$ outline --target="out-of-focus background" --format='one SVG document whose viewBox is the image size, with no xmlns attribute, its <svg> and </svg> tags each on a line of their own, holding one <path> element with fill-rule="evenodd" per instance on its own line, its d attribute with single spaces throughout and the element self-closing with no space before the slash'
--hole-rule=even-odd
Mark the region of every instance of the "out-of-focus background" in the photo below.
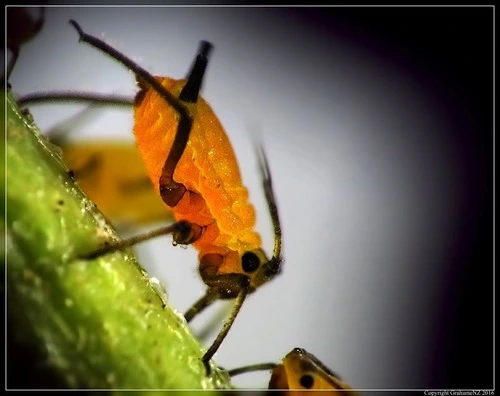
<svg viewBox="0 0 500 396">
<path fill-rule="evenodd" d="M 217 364 L 227 368 L 280 359 L 296 345 L 307 349 L 356 388 L 470 388 L 493 387 L 493 264 L 492 255 L 493 142 L 492 121 L 493 9 L 489 7 L 330 7 L 326 8 L 250 7 L 57 7 L 47 9 L 44 31 L 23 47 L 10 81 L 15 94 L 54 90 L 82 90 L 133 96 L 136 91 L 133 75 L 102 53 L 78 42 L 78 36 L 67 20 L 74 18 L 86 32 L 102 38 L 154 74 L 181 78 L 186 74 L 201 38 L 215 44 L 202 93 L 220 118 L 235 149 L 243 176 L 258 214 L 258 224 L 267 252 L 272 250 L 272 230 L 261 186 L 252 139 L 260 134 L 269 158 L 282 222 L 285 261 L 282 274 L 249 298 L 216 356 Z M 166 285 L 171 304 L 183 313 L 206 290 L 197 273 L 197 254 L 193 248 L 173 247 L 170 239 L 165 237 L 142 244 L 137 250 L 143 266 Z M 74 139 L 113 137 L 132 140 L 132 111 L 105 108 L 73 131 Z M 78 113 L 84 106 L 43 105 L 29 108 L 39 126 L 45 131 Z M 192 322 L 193 333 L 199 336 L 227 304 L 218 303 Z M 236 386 L 267 387 L 268 372 L 235 377 Z M 203 342 L 208 348 L 222 323 L 222 316 Z"/>
</svg>

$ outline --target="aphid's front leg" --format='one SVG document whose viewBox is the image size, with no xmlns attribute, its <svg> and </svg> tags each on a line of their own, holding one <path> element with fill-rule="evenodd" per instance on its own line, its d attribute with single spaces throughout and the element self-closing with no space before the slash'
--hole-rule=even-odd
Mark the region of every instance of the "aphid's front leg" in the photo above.
<svg viewBox="0 0 500 396">
<path fill-rule="evenodd" d="M 208 375 L 210 372 L 209 362 L 220 346 L 230 329 L 234 321 L 250 290 L 250 278 L 243 274 L 231 273 L 233 274 L 217 274 L 209 277 L 203 276 L 204 281 L 209 287 L 205 295 L 199 300 L 186 312 L 185 317 L 188 322 L 195 316 L 207 307 L 217 299 L 236 298 L 232 310 L 214 341 L 202 358 L 204 364 Z"/>
<path fill-rule="evenodd" d="M 184 315 L 185 320 L 189 323 L 196 315 L 200 313 L 206 308 L 212 304 L 215 300 L 219 299 L 218 289 L 213 288 L 208 288 L 207 292 L 198 300 L 194 303 Z"/>
<path fill-rule="evenodd" d="M 111 245 L 106 245 L 101 248 L 80 257 L 83 259 L 94 259 L 109 253 L 119 251 L 137 244 L 144 241 L 163 235 L 173 234 L 175 239 L 176 234 L 187 238 L 187 230 L 191 229 L 191 225 L 185 221 L 180 221 L 165 227 L 160 228 L 125 240 L 120 241 Z"/>
<path fill-rule="evenodd" d="M 279 364 L 272 362 L 268 363 L 263 363 L 246 366 L 241 367 L 229 370 L 225 370 L 227 371 L 229 376 L 231 377 L 242 374 L 250 372 L 258 371 L 271 370 L 272 370 Z"/>
<path fill-rule="evenodd" d="M 205 283 L 209 284 L 209 287 L 204 295 L 191 306 L 184 316 L 188 323 L 197 315 L 214 302 L 215 300 L 220 299 L 235 298 L 241 289 L 249 284 L 249 278 L 243 274 L 238 274 L 215 274 L 207 278 L 206 274 L 202 274 Z"/>
<path fill-rule="evenodd" d="M 249 291 L 248 285 L 242 288 L 237 296 L 230 314 L 216 338 L 210 347 L 202 358 L 202 362 L 204 363 L 208 376 L 210 373 L 210 369 L 209 362 L 227 335 L 247 296 Z"/>
</svg>

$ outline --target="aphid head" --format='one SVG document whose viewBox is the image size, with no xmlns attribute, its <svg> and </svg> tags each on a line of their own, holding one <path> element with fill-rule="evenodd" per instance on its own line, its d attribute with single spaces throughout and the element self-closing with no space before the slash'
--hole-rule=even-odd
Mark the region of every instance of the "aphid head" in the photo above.
<svg viewBox="0 0 500 396">
<path fill-rule="evenodd" d="M 200 257 L 200 262 L 199 269 L 201 277 L 206 281 L 210 282 L 210 279 L 221 274 L 227 274 L 228 276 L 232 274 L 244 274 L 248 279 L 249 292 L 253 292 L 257 288 L 273 278 L 280 270 L 280 259 L 273 258 L 269 260 L 262 249 L 249 250 L 242 253 L 233 250 L 221 248 L 219 252 L 207 253 Z M 228 279 L 226 285 L 220 289 L 224 291 L 219 298 L 233 298 L 239 294 L 242 285 L 239 281 L 233 282 Z"/>
<path fill-rule="evenodd" d="M 277 366 L 273 371 L 269 386 L 272 389 L 308 389 L 312 390 L 327 389 L 352 389 L 349 385 L 342 382 L 340 377 L 328 368 L 313 355 L 300 348 L 294 348 L 283 360 L 282 365 Z"/>
<path fill-rule="evenodd" d="M 281 258 L 279 257 L 268 258 L 262 249 L 257 249 L 252 251 L 248 251 L 243 254 L 240 259 L 242 272 L 246 274 L 250 279 L 250 286 L 252 290 L 267 282 L 280 272 L 281 266 Z"/>
</svg>

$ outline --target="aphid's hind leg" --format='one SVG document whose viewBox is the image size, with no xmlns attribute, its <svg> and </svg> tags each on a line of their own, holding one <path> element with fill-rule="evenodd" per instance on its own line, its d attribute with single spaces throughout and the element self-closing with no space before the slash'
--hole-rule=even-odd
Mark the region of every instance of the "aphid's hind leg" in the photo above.
<svg viewBox="0 0 500 396">
<path fill-rule="evenodd" d="M 173 180 L 173 176 L 174 172 L 187 144 L 192 124 L 184 122 L 181 116 L 172 146 L 163 167 L 159 182 L 159 186 L 160 194 L 164 202 L 170 207 L 175 207 L 186 191 L 186 186 Z M 182 90 L 179 97 L 180 101 L 191 103 L 196 103 L 198 98 L 207 64 L 208 64 L 208 58 L 212 45 L 206 41 L 202 41 L 196 58 L 189 75 L 188 80 Z"/>
<path fill-rule="evenodd" d="M 160 84 L 158 80 L 148 72 L 133 61 L 100 39 L 84 32 L 77 22 L 70 20 L 70 24 L 77 30 L 80 40 L 102 51 L 121 63 L 136 74 L 141 82 L 151 88 L 171 106 L 172 106 L 179 115 L 179 121 L 175 138 L 170 152 L 164 164 L 162 174 L 159 181 L 161 197 L 170 206 L 175 206 L 184 193 L 186 188 L 181 184 L 173 181 L 173 174 L 179 160 L 186 146 L 193 122 L 191 114 L 185 105 Z M 199 55 L 205 54 L 205 59 L 208 51 L 205 51 Z"/>
<path fill-rule="evenodd" d="M 180 115 L 175 138 L 171 149 L 164 164 L 162 174 L 159 181 L 160 191 L 163 200 L 171 207 L 175 206 L 186 190 L 185 186 L 173 180 L 173 173 L 187 144 L 193 120 L 188 108 L 178 99 L 162 86 L 156 78 L 136 63 L 100 39 L 84 32 L 76 21 L 70 20 L 70 24 L 77 30 L 80 40 L 102 51 L 135 73 L 140 82 L 153 90 Z M 110 246 L 102 248 L 87 257 L 96 257 L 108 252 L 119 250 L 155 236 L 173 233 L 176 243 L 191 243 L 201 235 L 201 227 L 184 222 L 180 222 L 171 226 Z M 206 43 L 201 46 L 196 62 L 206 66 L 210 45 Z M 205 67 L 193 67 L 193 74 L 203 73 L 196 78 L 201 82 L 202 77 Z"/>
</svg>

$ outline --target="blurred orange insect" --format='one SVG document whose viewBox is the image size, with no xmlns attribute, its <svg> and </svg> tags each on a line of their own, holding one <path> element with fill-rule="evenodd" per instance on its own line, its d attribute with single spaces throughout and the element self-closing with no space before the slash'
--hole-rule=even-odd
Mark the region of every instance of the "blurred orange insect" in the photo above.
<svg viewBox="0 0 500 396">
<path fill-rule="evenodd" d="M 173 220 L 173 213 L 163 202 L 154 189 L 141 156 L 133 143 L 126 140 L 108 139 L 99 139 L 80 141 L 75 141 L 68 139 L 68 135 L 79 121 L 87 116 L 89 111 L 94 111 L 98 104 L 108 104 L 132 106 L 132 100 L 124 97 L 114 97 L 74 92 L 49 92 L 30 94 L 22 97 L 17 100 L 20 106 L 32 105 L 52 101 L 58 102 L 64 100 L 65 104 L 71 101 L 92 102 L 92 105 L 80 113 L 49 131 L 44 132 L 50 141 L 61 148 L 64 162 L 70 170 L 74 179 L 89 198 L 115 227 L 121 229 L 147 225 L 154 223 Z"/>
<path fill-rule="evenodd" d="M 340 377 L 328 368 L 318 359 L 312 354 L 301 348 L 295 348 L 285 356 L 281 363 L 266 363 L 242 367 L 228 371 L 229 376 L 233 376 L 254 371 L 267 370 L 271 369 L 272 372 L 269 384 L 269 389 L 276 389 L 287 390 L 286 395 L 292 395 L 297 394 L 304 395 L 314 393 L 305 391 L 329 390 L 334 394 L 355 394 L 352 392 L 344 392 L 341 390 L 352 390 L 351 386 L 342 381 Z"/>
<path fill-rule="evenodd" d="M 138 148 L 142 156 L 154 187 L 168 207 L 173 211 L 177 223 L 143 235 L 103 247 L 85 256 L 90 259 L 127 247 L 159 235 L 172 234 L 174 243 L 182 245 L 193 244 L 199 253 L 199 271 L 202 279 L 208 288 L 205 294 L 186 312 L 185 317 L 188 322 L 217 299 L 235 299 L 232 310 L 215 340 L 202 358 L 205 368 L 210 371 L 209 362 L 227 334 L 247 296 L 279 273 L 281 264 L 281 228 L 267 160 L 261 148 L 259 155 L 264 190 L 274 228 L 275 236 L 273 254 L 270 260 L 261 248 L 261 238 L 255 230 L 255 210 L 248 200 L 248 190 L 243 186 L 236 157 L 221 124 L 209 105 L 199 94 L 212 45 L 203 40 L 187 80 L 176 80 L 166 77 L 154 77 L 128 58 L 97 38 L 85 33 L 75 21 L 71 20 L 82 41 L 102 51 L 121 63 L 135 73 L 140 89 L 134 101 L 135 124 L 134 131 Z"/>
<path fill-rule="evenodd" d="M 96 205 L 115 227 L 124 228 L 146 225 L 151 223 L 173 219 L 173 214 L 165 206 L 154 190 L 143 163 L 134 145 L 123 141 L 95 141 L 61 144 L 65 163 L 73 172 L 75 179 L 86 194 Z"/>
</svg>

